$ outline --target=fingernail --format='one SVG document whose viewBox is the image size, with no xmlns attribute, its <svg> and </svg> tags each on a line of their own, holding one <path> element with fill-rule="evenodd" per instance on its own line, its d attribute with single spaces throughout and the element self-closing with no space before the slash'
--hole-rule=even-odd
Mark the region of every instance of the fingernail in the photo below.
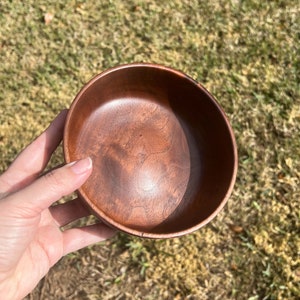
<svg viewBox="0 0 300 300">
<path fill-rule="evenodd" d="M 92 168 L 92 161 L 90 157 L 87 158 L 83 159 L 82 159 L 75 162 L 70 163 L 69 166 L 72 171 L 76 174 L 78 175 L 86 173 L 88 170 Z"/>
</svg>

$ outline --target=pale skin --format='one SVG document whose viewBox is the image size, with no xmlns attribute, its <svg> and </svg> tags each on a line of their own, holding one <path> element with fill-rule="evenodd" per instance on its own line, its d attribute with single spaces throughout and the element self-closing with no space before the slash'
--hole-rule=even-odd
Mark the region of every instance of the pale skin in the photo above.
<svg viewBox="0 0 300 300">
<path fill-rule="evenodd" d="M 62 256 L 97 242 L 102 241 L 114 235 L 115 231 L 100 222 L 96 224 L 79 228 L 72 228 L 64 231 L 60 229 L 73 221 L 90 214 L 77 198 L 66 203 L 52 206 L 56 201 L 78 189 L 88 178 L 92 171 L 92 162 L 90 158 L 85 158 L 67 165 L 55 169 L 46 174 L 42 175 L 47 164 L 53 152 L 57 147 L 62 139 L 63 131 L 67 110 L 61 112 L 46 130 L 40 136 L 21 152 L 12 164 L 0 177 L 0 299 L 21 299 L 31 292 L 49 270 Z"/>
</svg>

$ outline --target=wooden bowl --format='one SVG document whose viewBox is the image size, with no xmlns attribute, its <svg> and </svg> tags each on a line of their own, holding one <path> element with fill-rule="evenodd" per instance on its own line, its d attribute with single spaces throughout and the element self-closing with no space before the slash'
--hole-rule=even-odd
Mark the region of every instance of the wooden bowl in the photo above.
<svg viewBox="0 0 300 300">
<path fill-rule="evenodd" d="M 196 230 L 212 220 L 225 204 L 233 188 L 237 170 L 237 149 L 232 129 L 223 111 L 211 94 L 202 86 L 181 72 L 161 65 L 139 63 L 119 66 L 108 70 L 98 75 L 85 85 L 76 97 L 68 113 L 64 134 L 64 149 L 66 163 L 89 156 L 93 159 L 93 172 L 89 179 L 78 191 L 80 196 L 87 204 L 95 215 L 108 224 L 124 232 L 142 237 L 157 238 L 177 237 Z"/>
</svg>

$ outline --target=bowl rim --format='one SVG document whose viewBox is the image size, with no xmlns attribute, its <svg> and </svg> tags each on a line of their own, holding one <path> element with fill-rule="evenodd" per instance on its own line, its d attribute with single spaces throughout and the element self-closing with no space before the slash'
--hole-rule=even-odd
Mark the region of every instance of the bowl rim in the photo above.
<svg viewBox="0 0 300 300">
<path fill-rule="evenodd" d="M 145 232 L 131 228 L 119 223 L 112 219 L 94 205 L 89 199 L 81 187 L 77 190 L 78 196 L 81 199 L 91 208 L 93 214 L 106 224 L 109 226 L 126 233 L 140 237 L 158 239 L 173 238 L 182 236 L 194 232 L 207 224 L 217 216 L 217 215 L 223 208 L 232 194 L 233 189 L 236 179 L 238 167 L 238 156 L 237 145 L 233 130 L 228 118 L 225 113 L 225 112 L 216 99 L 203 85 L 181 71 L 165 65 L 154 63 L 141 63 L 130 63 L 118 65 L 99 73 L 90 79 L 79 91 L 72 102 L 67 115 L 63 135 L 63 152 L 66 163 L 71 163 L 70 154 L 66 142 L 69 136 L 69 126 L 73 113 L 73 112 L 83 93 L 100 78 L 117 71 L 130 68 L 137 68 L 141 67 L 145 68 L 160 69 L 184 78 L 194 85 L 207 95 L 211 102 L 213 103 L 220 113 L 226 124 L 231 140 L 233 148 L 233 156 L 234 162 L 231 180 L 226 193 L 222 200 L 215 210 L 205 219 L 201 222 L 191 227 L 180 231 L 169 233 L 155 233 Z"/>
</svg>

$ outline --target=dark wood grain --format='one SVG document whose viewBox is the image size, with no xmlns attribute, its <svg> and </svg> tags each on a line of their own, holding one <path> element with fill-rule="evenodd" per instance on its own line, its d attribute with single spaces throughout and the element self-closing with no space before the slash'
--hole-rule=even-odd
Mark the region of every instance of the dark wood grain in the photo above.
<svg viewBox="0 0 300 300">
<path fill-rule="evenodd" d="M 197 229 L 210 221 L 223 206 L 228 198 L 234 183 L 237 166 L 236 146 L 230 126 L 221 108 L 207 91 L 182 73 L 161 66 L 145 64 L 134 64 L 112 69 L 99 75 L 86 85 L 73 102 L 67 120 L 64 137 L 64 150 L 67 163 L 90 155 L 93 161 L 93 171 L 91 176 L 78 192 L 96 215 L 112 226 L 129 233 L 141 236 L 160 238 L 182 235 Z"/>
</svg>

